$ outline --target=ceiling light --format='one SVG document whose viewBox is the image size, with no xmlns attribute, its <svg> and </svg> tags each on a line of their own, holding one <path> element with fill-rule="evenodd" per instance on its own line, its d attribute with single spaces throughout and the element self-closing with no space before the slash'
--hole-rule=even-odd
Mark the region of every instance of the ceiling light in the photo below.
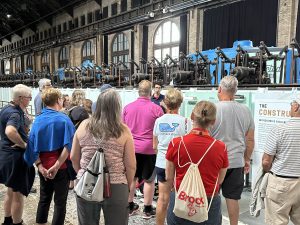
<svg viewBox="0 0 300 225">
<path fill-rule="evenodd" d="M 153 12 L 148 12 L 149 17 L 153 18 L 155 15 L 155 13 Z"/>
</svg>

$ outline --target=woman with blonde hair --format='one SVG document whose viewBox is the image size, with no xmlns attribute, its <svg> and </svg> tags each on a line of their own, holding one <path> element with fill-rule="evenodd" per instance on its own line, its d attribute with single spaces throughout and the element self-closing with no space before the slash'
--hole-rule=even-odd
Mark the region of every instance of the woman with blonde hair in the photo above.
<svg viewBox="0 0 300 225">
<path fill-rule="evenodd" d="M 89 116 L 89 115 L 85 108 L 84 109 L 85 92 L 81 90 L 74 90 L 74 93 L 73 91 L 72 96 L 70 106 L 68 110 L 69 116 L 73 123 L 76 128 L 77 129 L 82 121 L 90 117 Z"/>
<path fill-rule="evenodd" d="M 174 187 L 177 192 L 185 175 L 191 163 L 197 164 L 201 158 L 205 156 L 198 166 L 199 171 L 201 175 L 205 191 L 209 202 L 211 202 L 211 206 L 208 213 L 208 220 L 201 223 L 196 223 L 176 216 L 173 211 L 175 202 L 175 192 L 171 193 L 167 219 L 169 225 L 181 224 L 185 225 L 208 224 L 219 225 L 222 223 L 221 206 L 221 199 L 218 192 L 219 186 L 223 181 L 229 164 L 226 147 L 224 143 L 211 137 L 209 133 L 208 128 L 214 124 L 216 119 L 216 107 L 213 103 L 206 101 L 199 101 L 193 109 L 191 116 L 193 123 L 193 128 L 190 133 L 182 137 L 174 138 L 169 144 L 166 156 L 167 161 L 166 170 L 166 177 L 169 189 L 170 191 L 173 186 L 175 177 L 175 183 Z"/>
<path fill-rule="evenodd" d="M 121 120 L 121 103 L 119 94 L 113 88 L 99 94 L 97 102 L 96 110 L 90 118 L 82 122 L 75 134 L 73 142 L 73 147 L 71 153 L 71 158 L 74 168 L 77 173 L 77 180 L 82 176 L 95 152 L 100 148 L 104 149 L 105 160 L 109 172 L 111 191 L 111 197 L 106 199 L 100 203 L 87 201 L 77 196 L 76 198 L 77 204 L 77 209 L 79 225 L 98 225 L 100 218 L 100 211 L 103 210 L 106 225 L 127 225 L 129 212 L 128 205 L 128 200 L 129 188 L 133 181 L 136 168 L 136 163 L 133 140 L 130 130 Z"/>
<path fill-rule="evenodd" d="M 12 88 L 12 100 L 8 105 L 4 106 L 0 112 L 0 137 L 1 135 L 0 144 L 0 183 L 5 185 L 7 189 L 4 199 L 4 221 L 3 225 L 8 225 L 17 224 L 22 225 L 22 218 L 24 202 L 24 196 L 28 196 L 29 193 L 34 181 L 35 173 L 34 167 L 27 167 L 26 163 L 24 162 L 23 157 L 27 144 L 28 137 L 27 136 L 27 126 L 24 112 L 28 106 L 32 98 L 32 89 L 22 84 L 18 84 Z"/>
<path fill-rule="evenodd" d="M 169 88 L 163 100 L 166 107 L 166 113 L 155 121 L 153 132 L 153 147 L 157 152 L 156 165 L 156 171 L 159 187 L 159 196 L 157 204 L 156 215 L 156 225 L 163 225 L 165 220 L 167 208 L 169 201 L 169 191 L 166 180 L 165 173 L 166 163 L 166 159 L 165 159 L 168 146 L 171 140 L 175 137 L 182 136 L 191 130 L 191 124 L 190 120 L 180 115 L 179 114 L 179 109 L 183 100 L 182 92 L 173 88 Z"/>
</svg>

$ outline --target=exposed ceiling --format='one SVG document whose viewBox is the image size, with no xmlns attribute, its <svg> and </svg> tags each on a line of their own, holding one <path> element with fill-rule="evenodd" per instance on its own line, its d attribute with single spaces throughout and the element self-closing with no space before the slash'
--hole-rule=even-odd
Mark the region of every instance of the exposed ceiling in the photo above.
<svg viewBox="0 0 300 225">
<path fill-rule="evenodd" d="M 73 8 L 75 4 L 80 4 L 81 2 L 85 2 L 88 0 L 0 0 L 0 40 L 4 38 L 10 39 L 12 34 L 16 34 L 22 37 L 22 31 L 27 27 L 35 31 L 38 23 L 45 20 L 51 25 L 52 21 L 52 16 L 58 13 L 62 12 L 66 12 L 72 16 L 73 16 Z"/>
</svg>

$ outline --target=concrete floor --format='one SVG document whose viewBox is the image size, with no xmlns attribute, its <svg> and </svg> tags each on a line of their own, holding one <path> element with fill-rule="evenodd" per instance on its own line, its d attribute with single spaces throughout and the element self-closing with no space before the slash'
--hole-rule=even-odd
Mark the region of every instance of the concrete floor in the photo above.
<svg viewBox="0 0 300 225">
<path fill-rule="evenodd" d="M 249 211 L 249 202 L 251 194 L 248 190 L 244 190 L 242 198 L 240 202 L 240 220 L 239 225 L 261 225 L 265 224 L 264 221 L 263 212 L 260 217 L 256 218 L 250 216 Z M 34 193 L 30 194 L 28 198 L 26 198 L 23 216 L 23 219 L 26 225 L 35 225 L 35 217 L 36 209 L 39 196 L 39 193 Z M 74 194 L 71 190 L 69 193 L 67 205 L 67 213 L 65 221 L 65 225 L 77 225 L 77 217 L 76 206 Z M 129 225 L 155 225 L 155 218 L 148 220 L 144 220 L 142 217 L 142 210 L 137 215 L 130 217 L 129 221 Z M 3 220 L 3 199 L 6 188 L 2 185 L 0 185 L 0 222 L 4 221 Z M 223 221 L 223 225 L 229 225 L 228 216 L 226 206 L 224 199 L 222 199 L 222 207 Z M 49 221 L 51 221 L 53 210 L 53 204 L 50 210 Z M 36 179 L 34 187 L 38 188 L 38 179 Z M 136 202 L 140 203 L 142 209 L 142 202 L 140 199 L 136 199 Z M 102 219 L 101 225 L 104 224 Z M 50 222 L 46 224 L 51 224 Z"/>
</svg>

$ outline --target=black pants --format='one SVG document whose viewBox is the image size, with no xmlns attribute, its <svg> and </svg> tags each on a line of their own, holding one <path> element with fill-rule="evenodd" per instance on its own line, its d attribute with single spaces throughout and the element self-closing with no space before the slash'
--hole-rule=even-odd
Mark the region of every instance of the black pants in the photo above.
<svg viewBox="0 0 300 225">
<path fill-rule="evenodd" d="M 52 221 L 52 225 L 63 225 L 64 223 L 66 211 L 66 205 L 69 185 L 69 181 L 67 169 L 63 169 L 58 171 L 54 179 L 49 179 L 45 180 L 41 173 L 39 173 L 40 181 L 40 197 L 38 205 L 36 219 L 36 223 L 47 223 L 50 205 L 52 200 L 53 192 L 54 194 L 54 212 Z"/>
</svg>

